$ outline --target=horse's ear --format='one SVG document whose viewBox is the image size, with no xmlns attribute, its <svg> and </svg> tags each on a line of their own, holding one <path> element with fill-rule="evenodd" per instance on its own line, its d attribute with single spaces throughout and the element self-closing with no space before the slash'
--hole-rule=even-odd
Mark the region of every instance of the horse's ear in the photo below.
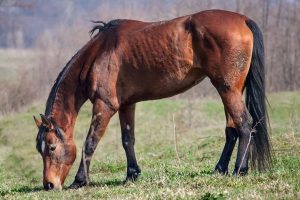
<svg viewBox="0 0 300 200">
<path fill-rule="evenodd" d="M 46 126 L 47 128 L 51 129 L 55 128 L 54 127 L 51 122 L 45 115 L 41 114 L 40 115 L 42 120 L 42 124 Z"/>
<path fill-rule="evenodd" d="M 41 124 L 42 126 L 42 121 L 38 120 L 34 115 L 33 117 L 37 127 L 40 128 Z"/>
</svg>

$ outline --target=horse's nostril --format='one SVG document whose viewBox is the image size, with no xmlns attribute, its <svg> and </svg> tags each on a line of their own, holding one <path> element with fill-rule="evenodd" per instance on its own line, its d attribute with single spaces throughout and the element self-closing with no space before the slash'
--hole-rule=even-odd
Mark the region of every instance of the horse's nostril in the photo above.
<svg viewBox="0 0 300 200">
<path fill-rule="evenodd" d="M 45 190 L 52 190 L 54 187 L 53 183 L 49 182 L 44 185 Z"/>
</svg>

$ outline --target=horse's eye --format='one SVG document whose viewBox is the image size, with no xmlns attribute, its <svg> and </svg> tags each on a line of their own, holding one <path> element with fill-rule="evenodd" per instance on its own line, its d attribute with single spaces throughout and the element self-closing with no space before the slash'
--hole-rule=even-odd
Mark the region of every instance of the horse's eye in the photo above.
<svg viewBox="0 0 300 200">
<path fill-rule="evenodd" d="M 56 144 L 50 144 L 49 146 L 49 150 L 52 151 L 54 151 L 56 148 Z"/>
</svg>

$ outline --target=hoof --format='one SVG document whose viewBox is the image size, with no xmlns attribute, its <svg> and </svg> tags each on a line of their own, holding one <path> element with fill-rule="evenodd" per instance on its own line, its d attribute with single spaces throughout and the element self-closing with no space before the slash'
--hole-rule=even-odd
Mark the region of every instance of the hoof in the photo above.
<svg viewBox="0 0 300 200">
<path fill-rule="evenodd" d="M 235 170 L 233 172 L 233 176 L 246 176 L 248 173 L 248 168 L 241 168 L 239 172 L 237 167 L 236 169 L 235 167 Z"/>
<path fill-rule="evenodd" d="M 215 167 L 215 171 L 214 169 L 213 174 L 217 174 L 226 175 L 228 174 L 228 169 L 222 169 L 220 165 L 218 165 Z"/>
<path fill-rule="evenodd" d="M 139 167 L 135 168 L 129 168 L 127 171 L 127 175 L 125 181 L 124 179 L 124 183 L 128 182 L 128 181 L 132 182 L 136 181 L 138 177 L 141 173 L 141 171 Z"/>
<path fill-rule="evenodd" d="M 77 189 L 83 187 L 87 185 L 87 182 L 85 181 L 78 181 L 76 180 L 67 188 L 72 189 Z"/>
</svg>

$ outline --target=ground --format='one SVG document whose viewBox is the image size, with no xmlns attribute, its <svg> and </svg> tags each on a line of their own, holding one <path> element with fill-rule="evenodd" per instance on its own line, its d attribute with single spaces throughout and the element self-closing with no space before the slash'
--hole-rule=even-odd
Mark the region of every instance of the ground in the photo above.
<svg viewBox="0 0 300 200">
<path fill-rule="evenodd" d="M 274 162 L 271 170 L 261 174 L 255 171 L 250 171 L 248 176 L 238 177 L 215 175 L 211 173 L 218 159 L 224 144 L 224 132 L 225 120 L 222 103 L 219 99 L 212 98 L 198 99 L 190 101 L 174 98 L 157 101 L 139 103 L 137 107 L 136 120 L 136 152 L 139 164 L 142 170 L 140 178 L 134 183 L 122 184 L 126 172 L 125 155 L 121 143 L 120 129 L 117 115 L 113 118 L 105 135 L 99 145 L 92 161 L 90 177 L 91 181 L 90 186 L 75 190 L 69 190 L 65 188 L 62 192 L 44 191 L 42 185 L 42 158 L 35 149 L 35 139 L 37 132 L 32 116 L 44 112 L 44 103 L 38 103 L 18 114 L 13 114 L 0 118 L 0 198 L 9 199 L 137 199 L 300 199 L 300 92 L 286 93 L 269 94 L 270 107 L 269 111 L 271 126 L 271 138 L 273 145 Z M 91 116 L 91 106 L 88 102 L 82 109 L 78 118 L 75 132 L 78 155 L 75 163 L 65 183 L 67 187 L 73 180 L 78 167 L 82 145 L 87 131 Z M 175 135 L 177 139 L 177 154 L 176 150 Z M 229 169 L 233 171 L 233 161 Z M 174 135 L 174 123 L 177 128 Z"/>
</svg>

